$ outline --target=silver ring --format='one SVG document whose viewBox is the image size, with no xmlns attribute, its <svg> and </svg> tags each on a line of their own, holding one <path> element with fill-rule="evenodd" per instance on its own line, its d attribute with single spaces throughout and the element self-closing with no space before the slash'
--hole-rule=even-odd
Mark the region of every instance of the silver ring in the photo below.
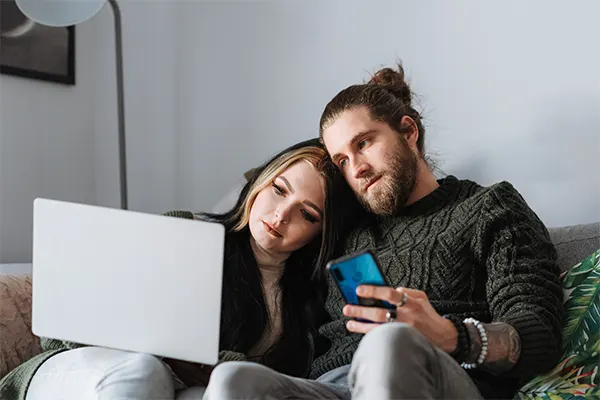
<svg viewBox="0 0 600 400">
<path fill-rule="evenodd" d="M 395 309 L 390 309 L 386 314 L 386 319 L 388 323 L 395 322 L 397 317 L 397 313 Z"/>
<path fill-rule="evenodd" d="M 407 292 L 402 292 L 402 298 L 400 302 L 395 306 L 400 307 L 402 307 L 407 301 L 408 297 L 406 293 Z"/>
</svg>

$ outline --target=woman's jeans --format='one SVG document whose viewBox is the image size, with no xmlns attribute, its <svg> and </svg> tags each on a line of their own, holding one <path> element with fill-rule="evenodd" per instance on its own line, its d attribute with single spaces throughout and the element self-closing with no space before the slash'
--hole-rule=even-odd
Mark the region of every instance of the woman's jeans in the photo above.
<svg viewBox="0 0 600 400">
<path fill-rule="evenodd" d="M 178 390 L 182 388 L 168 366 L 157 357 L 145 354 L 95 347 L 83 347 L 57 354 L 41 365 L 32 380 L 26 396 L 27 400 L 129 400 L 175 400 L 201 399 L 205 388 L 193 388 Z"/>
</svg>

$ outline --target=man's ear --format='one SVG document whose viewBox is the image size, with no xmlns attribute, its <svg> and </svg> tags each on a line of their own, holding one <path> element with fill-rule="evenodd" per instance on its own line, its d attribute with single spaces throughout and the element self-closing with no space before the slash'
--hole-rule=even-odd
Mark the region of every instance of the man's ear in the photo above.
<svg viewBox="0 0 600 400">
<path fill-rule="evenodd" d="M 400 124 L 401 128 L 401 131 L 405 133 L 405 137 L 406 141 L 410 148 L 417 150 L 417 142 L 419 138 L 419 134 L 418 127 L 415 121 L 410 116 L 406 115 L 406 116 L 402 117 Z"/>
</svg>

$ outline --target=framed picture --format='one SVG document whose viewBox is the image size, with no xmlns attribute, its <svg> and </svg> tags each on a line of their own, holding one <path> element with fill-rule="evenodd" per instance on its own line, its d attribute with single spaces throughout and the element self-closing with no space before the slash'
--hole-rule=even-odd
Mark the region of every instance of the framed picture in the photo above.
<svg viewBox="0 0 600 400">
<path fill-rule="evenodd" d="M 17 7 L 14 0 L 0 0 L 0 73 L 34 79 L 61 83 L 71 85 L 75 85 L 75 27 L 49 27 L 38 24 L 27 18 Z"/>
</svg>

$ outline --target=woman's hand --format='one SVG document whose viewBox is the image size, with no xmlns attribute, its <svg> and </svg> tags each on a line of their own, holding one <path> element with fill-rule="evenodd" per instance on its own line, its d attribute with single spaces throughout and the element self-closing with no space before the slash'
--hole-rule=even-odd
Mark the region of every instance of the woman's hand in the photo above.
<svg viewBox="0 0 600 400">
<path fill-rule="evenodd" d="M 214 367 L 209 365 L 193 363 L 169 358 L 164 358 L 163 361 L 168 364 L 176 375 L 189 387 L 198 386 L 207 387 L 212 371 Z"/>
<path fill-rule="evenodd" d="M 414 327 L 434 345 L 449 353 L 453 352 L 457 345 L 458 334 L 452 322 L 441 316 L 436 312 L 423 291 L 405 288 L 393 288 L 381 286 L 361 285 L 356 290 L 357 295 L 364 298 L 383 300 L 391 304 L 397 305 L 396 310 L 397 316 L 395 322 L 402 322 Z M 352 332 L 366 333 L 383 323 L 388 322 L 386 315 L 390 310 L 383 308 L 347 305 L 343 309 L 344 316 L 369 320 L 375 323 L 368 323 L 352 320 L 347 322 L 347 329 Z M 402 305 L 404 294 L 406 301 Z"/>
</svg>

